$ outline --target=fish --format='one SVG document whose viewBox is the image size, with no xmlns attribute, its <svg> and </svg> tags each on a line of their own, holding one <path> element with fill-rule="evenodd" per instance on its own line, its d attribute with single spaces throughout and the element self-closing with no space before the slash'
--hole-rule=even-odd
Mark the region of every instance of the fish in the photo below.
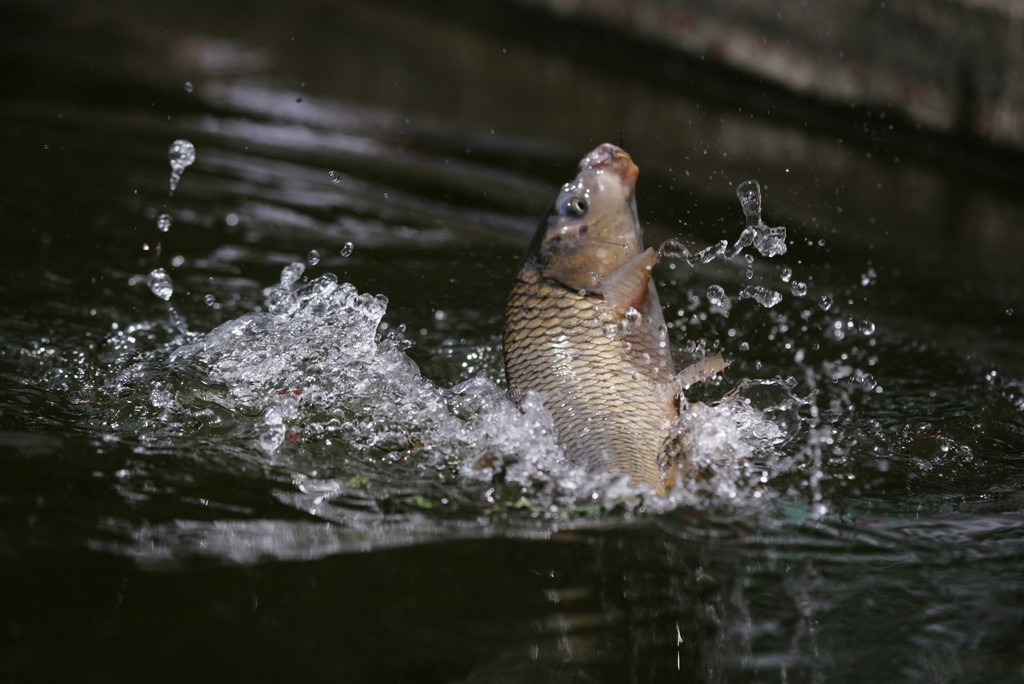
<svg viewBox="0 0 1024 684">
<path fill-rule="evenodd" d="M 611 143 L 601 144 L 581 159 L 576 177 L 564 185 L 539 225 L 516 272 L 504 312 L 502 351 L 509 395 L 520 406 L 530 391 L 538 394 L 552 417 L 559 443 L 569 461 L 594 471 L 618 472 L 628 476 L 635 484 L 666 492 L 679 465 L 669 453 L 680 411 L 685 402 L 682 389 L 724 367 L 720 354 L 677 374 L 652 270 L 663 249 L 644 248 L 635 195 L 639 169 L 628 153 Z"/>
</svg>

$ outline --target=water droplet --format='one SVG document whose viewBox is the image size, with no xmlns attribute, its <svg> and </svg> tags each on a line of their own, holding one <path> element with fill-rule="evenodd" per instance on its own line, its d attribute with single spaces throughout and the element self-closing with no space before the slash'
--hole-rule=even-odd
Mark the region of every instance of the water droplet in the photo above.
<svg viewBox="0 0 1024 684">
<path fill-rule="evenodd" d="M 753 299 L 765 308 L 771 308 L 781 302 L 783 297 L 781 293 L 760 285 L 751 285 L 744 288 L 740 291 L 739 295 L 741 299 L 749 298 Z"/>
<path fill-rule="evenodd" d="M 747 221 L 747 226 L 752 226 L 761 222 L 761 194 L 759 184 L 756 180 L 748 180 L 741 183 L 737 186 L 736 193 Z"/>
<path fill-rule="evenodd" d="M 691 257 L 689 250 L 680 242 L 676 239 L 670 238 L 664 242 L 658 250 L 659 256 L 672 259 L 687 259 Z"/>
<path fill-rule="evenodd" d="M 724 288 L 714 283 L 707 288 L 707 299 L 712 304 L 719 307 L 726 307 L 730 302 Z"/>
<path fill-rule="evenodd" d="M 313 249 L 308 252 L 307 256 L 307 260 L 310 265 L 314 266 L 318 264 L 320 260 L 320 254 L 317 250 Z"/>
<path fill-rule="evenodd" d="M 819 303 L 819 308 L 823 311 L 829 311 L 833 305 L 833 301 L 831 297 L 827 295 L 825 295 L 820 298 Z"/>
<path fill-rule="evenodd" d="M 184 169 L 193 164 L 196 158 L 196 153 L 194 145 L 189 140 L 179 139 L 173 142 L 170 147 L 168 153 L 169 162 L 172 170 L 170 181 L 170 194 L 173 194 L 180 180 Z"/>
<path fill-rule="evenodd" d="M 860 332 L 865 335 L 872 335 L 876 330 L 875 324 L 868 320 L 865 319 L 858 322 L 857 327 Z"/>
<path fill-rule="evenodd" d="M 147 277 L 146 282 L 149 288 L 156 296 L 165 301 L 169 301 L 173 293 L 173 284 L 170 277 L 163 268 L 157 268 L 150 272 Z"/>
<path fill-rule="evenodd" d="M 170 227 L 172 223 L 172 218 L 168 213 L 160 214 L 157 220 L 157 228 L 162 232 L 168 232 Z"/>
<path fill-rule="evenodd" d="M 793 273 L 792 269 L 789 267 L 783 267 L 780 272 L 780 278 L 783 283 L 789 283 L 792 277 Z"/>
<path fill-rule="evenodd" d="M 778 256 L 786 253 L 787 247 L 785 243 L 786 237 L 786 228 L 782 226 L 774 227 L 769 227 L 762 223 L 757 226 L 762 230 L 759 230 L 754 240 L 754 246 L 762 256 L 771 257 Z"/>
<path fill-rule="evenodd" d="M 187 93 L 191 93 L 194 91 L 194 87 L 192 82 L 190 81 L 186 81 L 184 85 L 185 92 Z"/>
<path fill-rule="evenodd" d="M 628 307 L 622 320 L 619 324 L 620 334 L 624 336 L 631 334 L 635 325 L 639 322 L 643 315 L 634 307 Z"/>
<path fill-rule="evenodd" d="M 798 297 L 802 297 L 806 295 L 808 291 L 808 287 L 806 283 L 797 281 L 793 281 L 791 289 L 793 295 Z"/>
<path fill-rule="evenodd" d="M 206 294 L 204 297 L 204 303 L 208 306 L 213 308 L 216 304 L 216 297 L 212 294 Z"/>
<path fill-rule="evenodd" d="M 722 240 L 717 243 L 709 246 L 688 258 L 687 261 L 692 267 L 709 263 L 716 258 L 726 254 L 728 247 L 728 241 Z"/>
<path fill-rule="evenodd" d="M 280 284 L 285 287 L 287 287 L 297 282 L 305 271 L 305 265 L 300 262 L 293 262 L 282 269 L 280 280 Z"/>
<path fill-rule="evenodd" d="M 354 244 L 351 242 L 346 242 L 343 246 L 340 253 L 342 257 L 349 257 L 353 252 L 354 248 Z"/>
<path fill-rule="evenodd" d="M 331 182 L 336 184 L 340 183 L 341 177 L 338 171 L 334 170 L 330 170 L 328 173 L 328 177 Z"/>
<path fill-rule="evenodd" d="M 854 379 L 860 383 L 864 390 L 871 391 L 877 386 L 877 382 L 871 373 L 865 372 L 858 369 L 857 370 L 854 375 Z"/>
</svg>

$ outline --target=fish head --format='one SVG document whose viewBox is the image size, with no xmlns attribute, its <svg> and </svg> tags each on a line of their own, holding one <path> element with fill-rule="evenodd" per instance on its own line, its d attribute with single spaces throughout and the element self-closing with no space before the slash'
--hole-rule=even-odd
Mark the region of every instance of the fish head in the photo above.
<svg viewBox="0 0 1024 684">
<path fill-rule="evenodd" d="M 639 170 L 625 151 L 614 145 L 606 143 L 597 147 L 582 159 L 576 177 L 564 185 L 554 203 L 539 226 L 527 255 L 540 269 L 543 276 L 576 291 L 598 292 L 604 278 L 642 251 L 642 235 L 637 216 L 635 197 L 635 185 Z"/>
</svg>

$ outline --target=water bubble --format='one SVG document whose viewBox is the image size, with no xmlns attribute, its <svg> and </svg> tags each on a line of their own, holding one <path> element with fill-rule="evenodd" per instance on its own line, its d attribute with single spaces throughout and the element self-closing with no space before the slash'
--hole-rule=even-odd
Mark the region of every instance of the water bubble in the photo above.
<svg viewBox="0 0 1024 684">
<path fill-rule="evenodd" d="M 305 270 L 305 265 L 300 262 L 293 262 L 282 269 L 280 280 L 280 284 L 285 287 L 292 285 L 300 279 Z"/>
<path fill-rule="evenodd" d="M 719 307 L 727 307 L 730 301 L 723 287 L 714 283 L 707 288 L 707 299 L 712 304 Z"/>
<path fill-rule="evenodd" d="M 792 268 L 788 267 L 783 267 L 780 271 L 780 278 L 783 283 L 789 283 L 792 277 L 793 273 Z"/>
<path fill-rule="evenodd" d="M 284 424 L 280 423 L 270 425 L 268 430 L 261 434 L 259 438 L 259 445 L 262 450 L 268 454 L 273 454 L 278 449 L 285 439 L 286 428 Z"/>
<path fill-rule="evenodd" d="M 157 220 L 157 228 L 162 232 L 168 232 L 170 227 L 172 223 L 172 218 L 168 213 L 160 214 Z"/>
<path fill-rule="evenodd" d="M 859 321 L 857 325 L 858 329 L 862 334 L 870 336 L 874 333 L 876 328 L 874 323 L 868 320 L 864 319 Z"/>
<path fill-rule="evenodd" d="M 190 81 L 186 81 L 184 85 L 185 92 L 187 93 L 191 93 L 194 91 L 194 87 L 192 82 Z"/>
<path fill-rule="evenodd" d="M 283 395 L 279 404 L 276 408 L 277 414 L 279 417 L 279 422 L 291 421 L 298 415 L 298 397 L 292 393 Z M 270 424 L 269 417 L 266 421 Z"/>
<path fill-rule="evenodd" d="M 334 170 L 330 170 L 328 173 L 329 180 L 333 183 L 340 183 L 341 177 L 338 171 Z"/>
<path fill-rule="evenodd" d="M 207 306 L 211 307 L 215 307 L 217 303 L 214 294 L 206 294 L 204 297 L 204 302 Z"/>
<path fill-rule="evenodd" d="M 183 139 L 178 139 L 173 142 L 170 147 L 168 153 L 169 162 L 172 170 L 170 181 L 170 194 L 173 194 L 180 180 L 184 169 L 193 164 L 196 158 L 196 153 L 194 145 L 190 141 Z"/>
<path fill-rule="evenodd" d="M 340 252 L 342 257 L 349 257 L 352 253 L 354 249 L 354 244 L 351 242 L 346 242 L 343 246 Z"/>
<path fill-rule="evenodd" d="M 808 291 L 808 287 L 806 283 L 797 281 L 793 281 L 791 289 L 793 295 L 798 297 L 802 297 L 806 295 Z"/>
<path fill-rule="evenodd" d="M 147 275 L 146 282 L 149 288 L 156 296 L 165 301 L 169 301 L 173 293 L 173 284 L 170 277 L 163 268 L 156 268 Z"/>
<path fill-rule="evenodd" d="M 819 300 L 819 308 L 823 311 L 829 311 L 833 305 L 833 298 L 827 295 L 823 295 Z"/>
<path fill-rule="evenodd" d="M 318 264 L 320 260 L 320 254 L 318 250 L 312 249 L 307 254 L 307 260 L 310 265 L 314 266 Z"/>
</svg>

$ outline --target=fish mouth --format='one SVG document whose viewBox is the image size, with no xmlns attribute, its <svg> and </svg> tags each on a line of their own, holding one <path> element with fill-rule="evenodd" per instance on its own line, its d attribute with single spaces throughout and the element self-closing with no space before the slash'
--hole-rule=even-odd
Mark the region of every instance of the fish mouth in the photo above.
<svg viewBox="0 0 1024 684">
<path fill-rule="evenodd" d="M 634 186 L 639 173 L 639 168 L 632 160 L 629 154 L 617 146 L 610 143 L 603 143 L 584 157 L 580 164 L 581 170 L 585 168 L 613 174 L 619 178 L 624 185 L 630 188 Z"/>
</svg>

